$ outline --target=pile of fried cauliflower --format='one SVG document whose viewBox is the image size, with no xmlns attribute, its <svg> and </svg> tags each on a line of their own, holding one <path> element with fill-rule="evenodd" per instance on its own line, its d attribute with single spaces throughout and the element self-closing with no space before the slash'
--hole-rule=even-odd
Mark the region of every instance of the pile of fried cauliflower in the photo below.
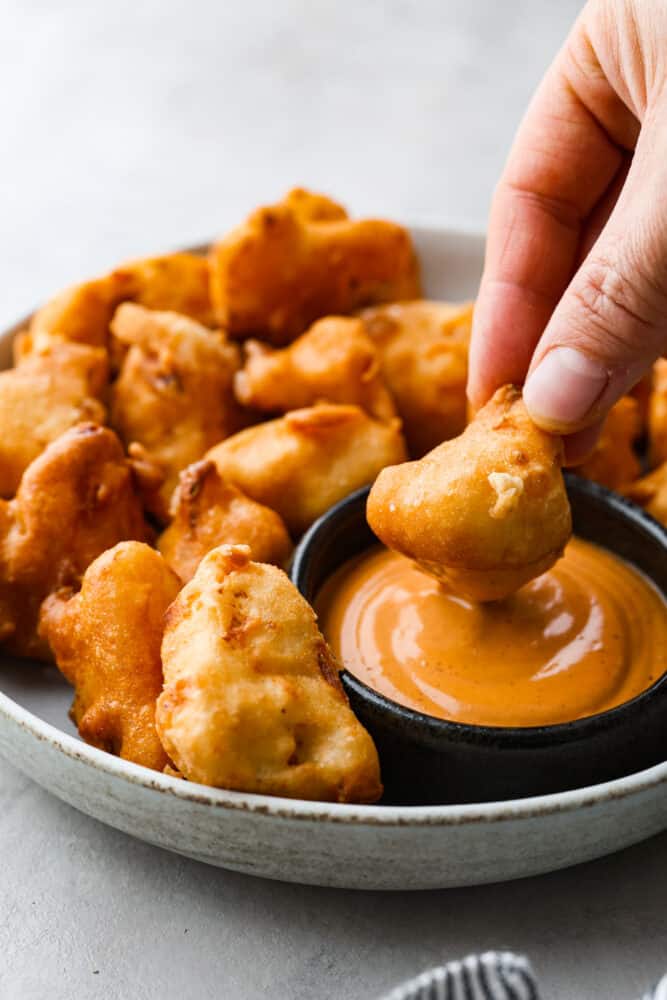
<svg viewBox="0 0 667 1000">
<path fill-rule="evenodd" d="M 341 206 L 323 196 L 295 189 L 276 205 L 259 209 L 203 255 L 182 253 L 131 262 L 106 275 L 66 290 L 40 309 L 14 340 L 15 366 L 0 375 L 0 641 L 6 654 L 55 663 L 76 691 L 71 713 L 85 741 L 132 762 L 216 787 L 319 800 L 373 802 L 383 793 L 376 748 L 348 705 L 336 664 L 309 606 L 284 574 L 295 542 L 316 518 L 354 489 L 373 482 L 383 469 L 419 457 L 463 432 L 468 419 L 465 391 L 472 306 L 422 300 L 418 262 L 408 231 L 388 221 L 350 219 Z M 652 380 L 618 403 L 583 473 L 630 495 L 667 521 L 667 362 L 659 362 Z M 652 471 L 642 479 L 634 444 L 648 429 Z"/>
</svg>

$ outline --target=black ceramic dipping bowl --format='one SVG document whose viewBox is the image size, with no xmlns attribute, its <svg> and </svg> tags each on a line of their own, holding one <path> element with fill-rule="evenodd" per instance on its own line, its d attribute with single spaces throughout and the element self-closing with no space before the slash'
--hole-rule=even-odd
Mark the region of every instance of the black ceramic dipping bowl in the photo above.
<svg viewBox="0 0 667 1000">
<path fill-rule="evenodd" d="M 564 724 L 527 728 L 476 726 L 445 721 L 407 708 L 381 695 L 345 670 L 341 677 L 355 713 L 374 738 L 380 756 L 386 803 L 423 804 L 484 802 L 551 793 L 594 784 L 631 774 L 667 759 L 667 674 L 634 699 L 606 712 Z M 566 477 L 576 535 L 605 547 L 636 566 L 667 596 L 667 531 L 637 506 L 596 484 L 568 473 Z M 365 507 L 369 489 L 364 487 L 333 507 L 309 529 L 296 550 L 291 577 L 302 594 L 312 603 L 325 580 L 345 561 L 378 542 L 365 521 Z"/>
</svg>

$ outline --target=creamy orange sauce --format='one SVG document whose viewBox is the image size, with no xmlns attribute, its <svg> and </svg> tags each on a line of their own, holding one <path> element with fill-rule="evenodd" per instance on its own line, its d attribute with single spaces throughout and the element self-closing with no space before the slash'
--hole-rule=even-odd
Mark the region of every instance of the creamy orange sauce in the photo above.
<svg viewBox="0 0 667 1000">
<path fill-rule="evenodd" d="M 399 703 L 434 716 L 464 723 L 522 727 L 565 722 L 604 711 L 635 697 L 667 671 L 667 605 L 655 587 L 631 566 L 604 550 L 575 537 L 556 566 L 503 602 L 479 605 L 447 592 L 406 558 L 378 546 L 345 564 L 326 583 L 315 601 L 322 629 L 344 667 L 370 686 Z"/>
</svg>

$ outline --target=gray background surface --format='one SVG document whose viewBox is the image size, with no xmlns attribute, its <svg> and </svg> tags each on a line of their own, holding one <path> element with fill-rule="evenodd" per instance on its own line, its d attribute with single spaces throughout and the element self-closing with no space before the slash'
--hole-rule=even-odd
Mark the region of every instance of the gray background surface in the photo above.
<svg viewBox="0 0 667 1000">
<path fill-rule="evenodd" d="M 0 0 L 0 119 L 3 139 L 0 163 L 0 323 L 9 322 L 64 284 L 130 256 L 198 241 L 236 222 L 253 206 L 300 182 L 330 192 L 357 211 L 483 227 L 491 191 L 522 109 L 580 6 L 572 0 L 385 0 L 308 0 L 60 1 Z M 359 894 L 270 883 L 205 867 L 133 841 L 74 812 L 0 763 L 0 1000 L 204 998 L 369 999 L 421 968 L 475 949 L 502 946 L 528 951 L 541 978 L 545 1000 L 630 1000 L 667 966 L 667 835 L 585 867 L 514 884 L 432 893 Z"/>
</svg>

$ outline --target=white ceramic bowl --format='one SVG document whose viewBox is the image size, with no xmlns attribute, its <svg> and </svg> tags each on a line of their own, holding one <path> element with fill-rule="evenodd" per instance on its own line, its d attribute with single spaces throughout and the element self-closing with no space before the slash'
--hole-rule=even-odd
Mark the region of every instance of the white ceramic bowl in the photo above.
<svg viewBox="0 0 667 1000">
<path fill-rule="evenodd" d="M 418 889 L 476 884 L 528 876 L 576 864 L 628 846 L 667 828 L 667 762 L 617 781 L 559 794 L 483 805 L 410 807 L 356 806 L 314 803 L 215 790 L 152 772 L 85 745 L 78 739 L 67 715 L 72 693 L 55 669 L 7 659 L 0 660 L 0 754 L 42 786 L 85 813 L 144 840 L 213 865 L 286 881 L 362 889 Z M 422 263 L 426 293 L 432 297 L 462 299 L 474 296 L 482 267 L 483 236 L 441 229 L 415 228 L 413 234 Z M 10 364 L 11 330 L 0 339 L 0 368 Z"/>
</svg>

